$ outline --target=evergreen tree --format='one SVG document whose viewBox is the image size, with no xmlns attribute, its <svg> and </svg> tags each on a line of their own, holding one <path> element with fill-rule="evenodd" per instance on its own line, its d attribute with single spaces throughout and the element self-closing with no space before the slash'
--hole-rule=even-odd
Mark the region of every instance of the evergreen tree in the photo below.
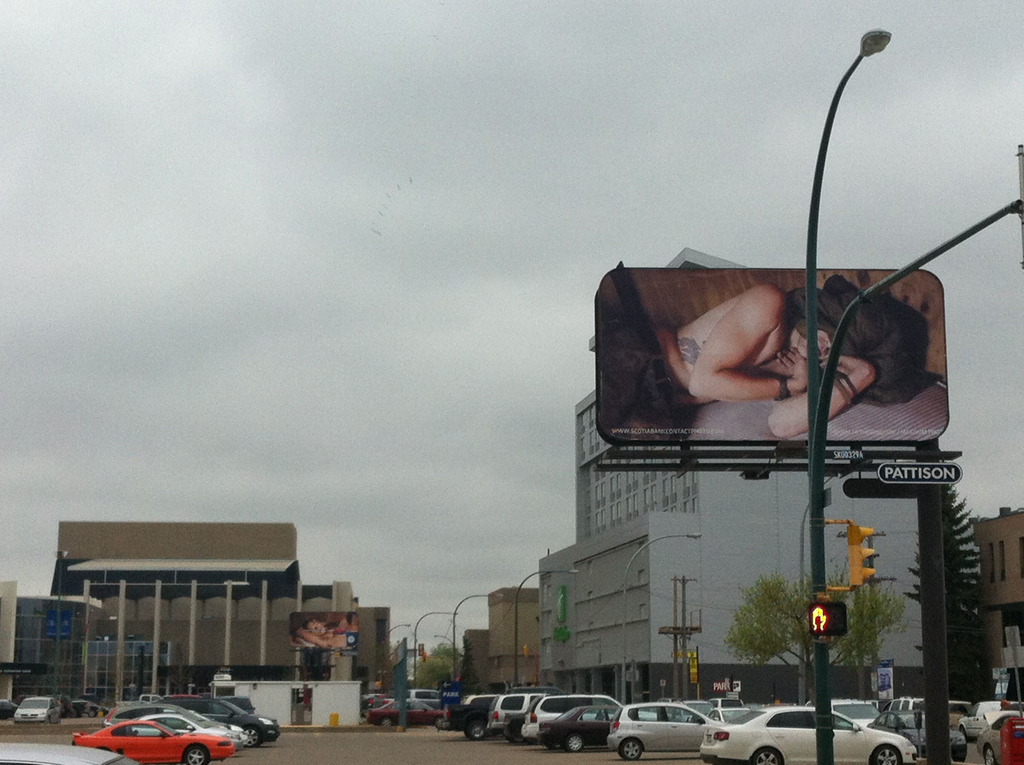
<svg viewBox="0 0 1024 765">
<path fill-rule="evenodd" d="M 974 700 L 989 697 L 990 671 L 985 651 L 984 628 L 980 613 L 980 555 L 974 545 L 973 526 L 964 500 L 960 499 L 953 485 L 946 485 L 942 493 L 943 548 L 947 630 L 946 638 L 949 666 L 949 690 L 951 698 Z M 912 567 L 909 572 L 919 580 L 907 596 L 920 603 L 919 567 Z"/>
<path fill-rule="evenodd" d="M 463 645 L 460 676 L 461 686 L 461 691 L 463 696 L 480 693 L 482 690 L 482 684 L 476 670 L 474 659 L 472 642 L 463 636 Z"/>
</svg>

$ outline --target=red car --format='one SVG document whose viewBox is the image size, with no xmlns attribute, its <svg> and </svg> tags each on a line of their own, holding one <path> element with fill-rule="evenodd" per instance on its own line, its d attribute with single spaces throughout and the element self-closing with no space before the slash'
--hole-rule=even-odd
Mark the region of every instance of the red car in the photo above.
<svg viewBox="0 0 1024 765">
<path fill-rule="evenodd" d="M 227 738 L 197 733 L 178 734 L 154 722 L 142 721 L 129 721 L 101 729 L 91 734 L 74 733 L 72 744 L 115 752 L 142 763 L 183 763 L 187 765 L 206 765 L 212 760 L 223 760 L 235 753 L 234 744 Z"/>
<path fill-rule="evenodd" d="M 422 701 L 410 700 L 407 704 L 406 726 L 421 725 L 436 725 L 437 720 L 443 718 L 444 712 Z M 366 718 L 368 723 L 383 726 L 397 725 L 399 721 L 399 711 L 397 703 L 393 701 L 383 706 L 367 711 Z"/>
</svg>

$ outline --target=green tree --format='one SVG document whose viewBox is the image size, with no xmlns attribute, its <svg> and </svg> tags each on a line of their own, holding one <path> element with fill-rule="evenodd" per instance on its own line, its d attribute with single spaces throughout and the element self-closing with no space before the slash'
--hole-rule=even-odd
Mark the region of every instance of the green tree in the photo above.
<svg viewBox="0 0 1024 765">
<path fill-rule="evenodd" d="M 775 658 L 790 665 L 804 662 L 811 680 L 809 662 L 813 647 L 806 616 L 810 602 L 808 582 L 790 582 L 777 573 L 761 577 L 743 592 L 743 602 L 735 614 L 724 642 L 738 659 L 762 666 Z M 889 634 L 903 630 L 904 599 L 889 590 L 876 586 L 864 586 L 852 593 L 835 593 L 832 598 L 848 601 L 849 634 L 832 642 L 831 663 L 860 667 L 876 659 L 883 640 Z M 840 583 L 840 575 L 833 577 L 833 585 Z"/>
<path fill-rule="evenodd" d="M 425 688 L 437 688 L 441 682 L 452 680 L 453 656 L 453 647 L 451 643 L 444 643 L 435 646 L 429 650 L 427 661 L 423 662 L 417 659 L 414 681 L 414 687 Z"/>
<path fill-rule="evenodd" d="M 463 695 L 476 694 L 482 692 L 482 683 L 477 673 L 473 651 L 472 642 L 464 636 L 463 638 L 462 657 L 460 663 L 460 674 L 461 690 Z"/>
<path fill-rule="evenodd" d="M 972 700 L 986 698 L 990 692 L 990 670 L 985 652 L 984 627 L 980 613 L 979 581 L 980 577 L 980 556 L 973 543 L 973 527 L 965 500 L 961 499 L 952 485 L 947 485 L 943 488 L 941 507 L 943 535 L 944 576 L 947 626 L 946 639 L 949 664 L 949 689 L 951 697 Z M 920 568 L 916 565 L 909 570 L 917 580 L 908 596 L 920 603 Z"/>
</svg>

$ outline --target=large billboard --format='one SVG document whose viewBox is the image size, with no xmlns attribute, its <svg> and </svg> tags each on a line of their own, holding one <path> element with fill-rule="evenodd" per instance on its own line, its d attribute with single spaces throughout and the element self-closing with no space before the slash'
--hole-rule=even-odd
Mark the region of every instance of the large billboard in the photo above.
<svg viewBox="0 0 1024 765">
<path fill-rule="evenodd" d="M 358 650 L 358 614 L 354 612 L 291 612 L 289 620 L 290 643 L 293 648 L 308 649 L 317 649 L 354 655 Z"/>
<path fill-rule="evenodd" d="M 818 282 L 818 338 L 807 339 L 805 271 L 796 269 L 636 269 L 619 267 L 602 278 L 596 297 L 597 425 L 603 439 L 618 444 L 699 442 L 720 443 L 764 443 L 807 438 L 807 364 L 824 364 L 841 314 L 859 292 L 893 272 L 880 270 L 820 270 Z M 943 286 L 932 273 L 917 271 L 861 306 L 843 344 L 831 400 L 828 440 L 839 443 L 915 443 L 939 437 L 948 424 Z"/>
</svg>

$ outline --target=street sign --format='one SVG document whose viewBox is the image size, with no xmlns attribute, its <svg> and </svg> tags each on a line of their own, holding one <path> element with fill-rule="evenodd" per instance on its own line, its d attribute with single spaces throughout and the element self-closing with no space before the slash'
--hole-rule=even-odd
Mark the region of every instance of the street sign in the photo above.
<svg viewBox="0 0 1024 765">
<path fill-rule="evenodd" d="M 883 463 L 877 467 L 877 476 L 882 482 L 893 484 L 954 484 L 961 480 L 963 472 L 960 466 L 955 463 Z"/>
</svg>

